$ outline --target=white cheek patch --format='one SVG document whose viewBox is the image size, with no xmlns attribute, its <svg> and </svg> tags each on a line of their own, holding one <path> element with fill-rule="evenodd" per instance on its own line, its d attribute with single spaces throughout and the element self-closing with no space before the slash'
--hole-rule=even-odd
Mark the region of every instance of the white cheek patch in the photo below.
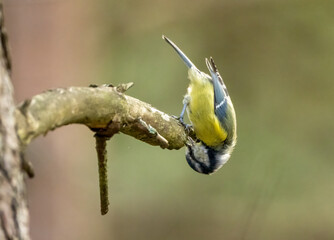
<svg viewBox="0 0 334 240">
<path fill-rule="evenodd" d="M 217 155 L 216 160 L 217 160 L 216 167 L 212 173 L 217 171 L 229 160 L 230 156 L 230 154 L 225 154 L 221 155 Z"/>
<path fill-rule="evenodd" d="M 222 155 L 217 157 L 218 162 L 219 160 L 219 165 L 221 165 L 221 166 L 225 164 L 229 159 L 231 155 L 229 154 L 224 154 Z"/>
</svg>

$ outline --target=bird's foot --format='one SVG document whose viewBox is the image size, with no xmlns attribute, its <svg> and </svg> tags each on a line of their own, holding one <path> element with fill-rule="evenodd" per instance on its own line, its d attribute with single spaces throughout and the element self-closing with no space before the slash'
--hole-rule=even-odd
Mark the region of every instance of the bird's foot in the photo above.
<svg viewBox="0 0 334 240">
<path fill-rule="evenodd" d="M 172 117 L 179 121 L 182 126 L 184 127 L 185 131 L 189 134 L 193 129 L 192 125 L 188 124 L 185 123 L 183 119 L 183 117 L 179 116 L 180 117 L 173 115 Z"/>
</svg>

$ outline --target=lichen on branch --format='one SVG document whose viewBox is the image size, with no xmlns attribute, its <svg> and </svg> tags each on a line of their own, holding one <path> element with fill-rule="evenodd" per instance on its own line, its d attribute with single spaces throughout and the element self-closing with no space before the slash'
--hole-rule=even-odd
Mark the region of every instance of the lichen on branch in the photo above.
<svg viewBox="0 0 334 240">
<path fill-rule="evenodd" d="M 183 127 L 179 123 L 176 119 L 156 109 L 149 104 L 124 94 L 124 84 L 117 87 L 104 86 L 96 87 L 73 87 L 50 90 L 35 96 L 30 99 L 23 102 L 17 106 L 16 110 L 17 130 L 22 146 L 26 146 L 35 138 L 40 135 L 44 135 L 49 131 L 68 124 L 84 124 L 95 132 L 99 129 L 103 129 L 107 131 L 108 128 L 118 126 L 120 132 L 129 135 L 147 143 L 164 148 L 173 149 L 178 149 L 184 146 L 187 137 Z"/>
</svg>

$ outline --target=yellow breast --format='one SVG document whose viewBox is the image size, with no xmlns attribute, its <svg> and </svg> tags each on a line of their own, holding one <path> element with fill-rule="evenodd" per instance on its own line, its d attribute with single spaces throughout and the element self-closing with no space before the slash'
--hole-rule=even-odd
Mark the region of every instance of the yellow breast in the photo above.
<svg viewBox="0 0 334 240">
<path fill-rule="evenodd" d="M 222 143 L 226 138 L 227 134 L 221 126 L 218 119 L 214 113 L 214 92 L 212 83 L 208 80 L 206 76 L 200 73 L 193 69 L 189 69 L 189 74 L 190 84 L 188 90 L 188 94 L 190 98 L 188 109 L 188 115 L 190 120 L 192 124 L 197 137 L 207 145 L 210 146 L 216 146 Z"/>
</svg>

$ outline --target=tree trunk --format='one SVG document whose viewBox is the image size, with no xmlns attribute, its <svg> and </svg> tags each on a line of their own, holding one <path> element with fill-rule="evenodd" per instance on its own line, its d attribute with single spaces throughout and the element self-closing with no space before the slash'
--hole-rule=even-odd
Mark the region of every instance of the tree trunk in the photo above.
<svg viewBox="0 0 334 240">
<path fill-rule="evenodd" d="M 0 239 L 30 239 L 29 234 L 29 220 L 26 195 L 25 193 L 26 189 L 23 173 L 21 169 L 20 151 L 17 137 L 15 129 L 15 116 L 14 118 L 15 107 L 13 99 L 13 89 L 10 80 L 10 61 L 7 44 L 7 36 L 4 29 L 3 18 L 3 9 L 2 2 L 0 2 L 0 87 Z"/>
</svg>

